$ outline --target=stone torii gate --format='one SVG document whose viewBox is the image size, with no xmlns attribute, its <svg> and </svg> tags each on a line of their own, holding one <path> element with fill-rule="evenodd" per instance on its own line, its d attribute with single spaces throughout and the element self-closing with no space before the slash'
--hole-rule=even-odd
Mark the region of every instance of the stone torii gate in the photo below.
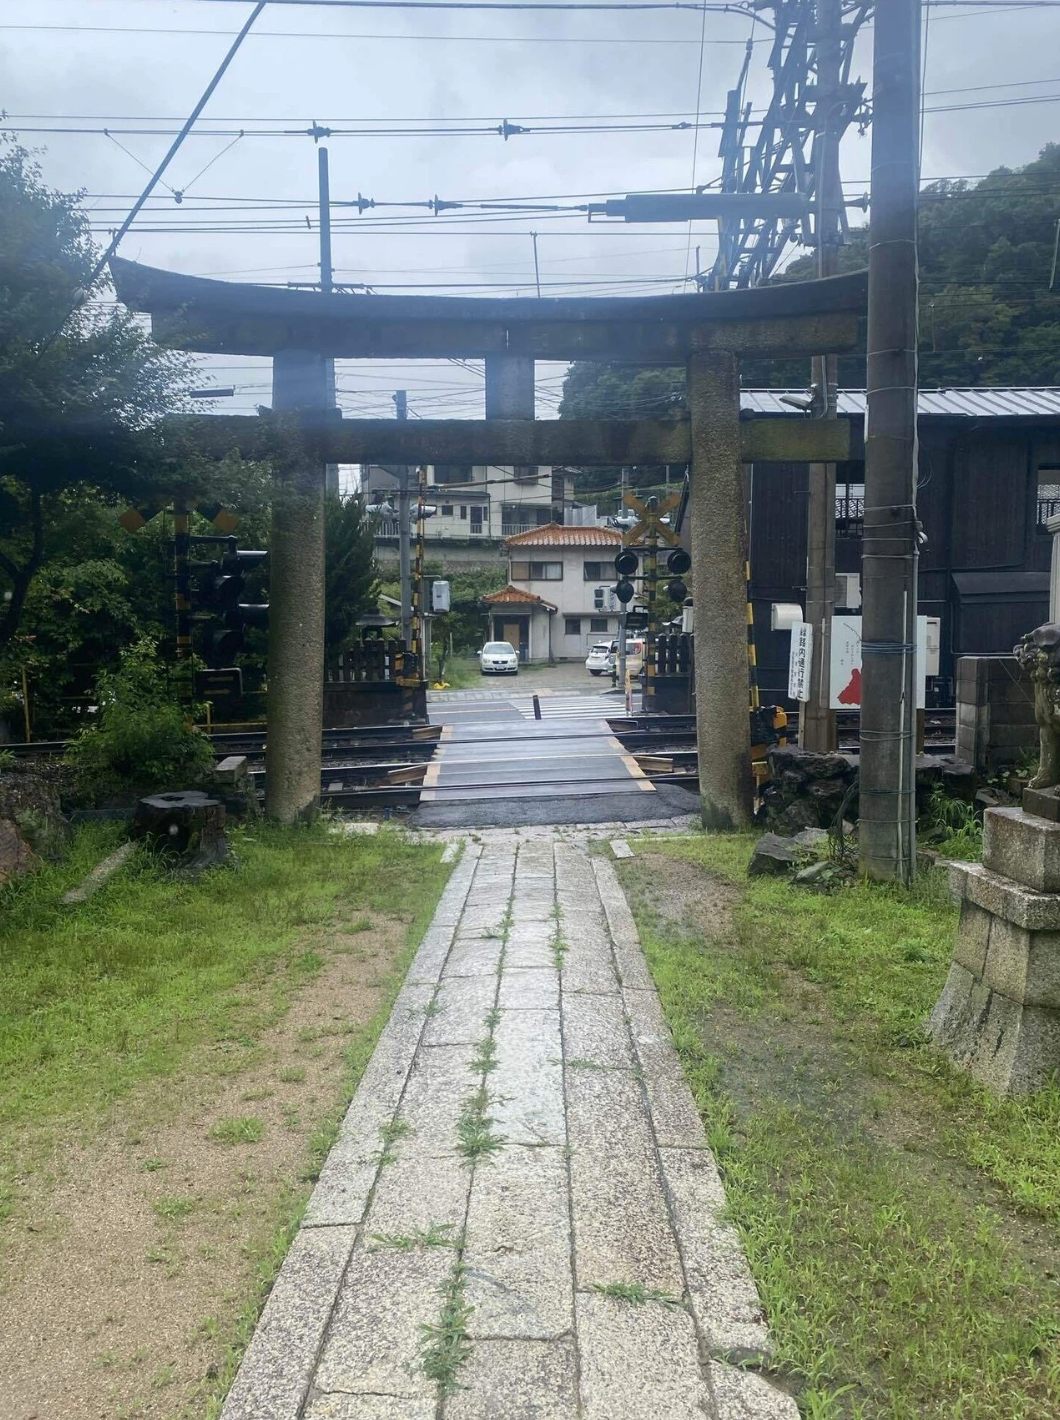
<svg viewBox="0 0 1060 1420">
<path fill-rule="evenodd" d="M 837 462 L 850 456 L 847 421 L 740 421 L 739 361 L 742 356 L 813 356 L 859 349 L 867 289 L 865 273 L 745 290 L 639 298 L 484 298 L 406 297 L 311 292 L 189 277 L 115 259 L 110 264 L 118 296 L 132 311 L 151 313 L 153 338 L 165 345 L 196 352 L 267 356 L 273 359 L 273 406 L 263 415 L 193 417 L 181 421 L 205 453 L 272 460 L 283 482 L 274 507 L 271 553 L 267 777 L 267 812 L 285 822 L 314 814 L 320 794 L 322 704 L 325 464 L 362 462 L 578 465 L 687 464 L 691 467 L 692 572 L 696 599 L 696 683 L 700 781 L 704 824 L 717 829 L 747 824 L 752 802 L 747 682 L 744 463 L 767 460 Z M 485 421 L 346 420 L 329 408 L 325 370 L 328 359 L 485 359 Z M 534 421 L 534 359 L 687 366 L 688 416 L 660 421 Z"/>
</svg>

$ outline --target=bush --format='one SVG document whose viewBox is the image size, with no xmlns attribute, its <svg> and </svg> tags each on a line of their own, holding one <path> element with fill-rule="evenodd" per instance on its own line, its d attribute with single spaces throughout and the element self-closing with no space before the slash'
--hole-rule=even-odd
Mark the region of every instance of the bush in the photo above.
<svg viewBox="0 0 1060 1420">
<path fill-rule="evenodd" d="M 152 640 L 142 638 L 122 653 L 118 670 L 101 673 L 96 682 L 97 713 L 95 723 L 81 732 L 67 751 L 79 793 L 95 800 L 117 795 L 137 797 L 147 793 L 198 786 L 205 780 L 214 758 L 209 739 L 188 722 L 186 710 L 176 702 Z"/>
</svg>

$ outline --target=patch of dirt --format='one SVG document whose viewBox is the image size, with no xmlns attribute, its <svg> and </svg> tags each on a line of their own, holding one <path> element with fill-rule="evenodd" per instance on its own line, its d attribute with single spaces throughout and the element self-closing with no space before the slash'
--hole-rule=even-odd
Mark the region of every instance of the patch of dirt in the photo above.
<svg viewBox="0 0 1060 1420">
<path fill-rule="evenodd" d="M 637 889 L 645 894 L 653 910 L 662 921 L 695 928 L 710 936 L 722 938 L 732 930 L 732 912 L 741 896 L 739 888 L 712 877 L 696 864 L 684 859 L 638 849 L 636 859 L 626 862 L 625 871 L 633 879 Z"/>
<path fill-rule="evenodd" d="M 374 917 L 366 930 L 325 935 L 303 944 L 323 956 L 324 968 L 297 989 L 287 1014 L 258 1038 L 249 1067 L 224 1075 L 224 1056 L 119 1104 L 93 1139 L 79 1138 L 73 1127 L 59 1140 L 50 1166 L 29 1178 L 23 1202 L 4 1228 L 0 1315 L 0 1415 L 7 1420 L 150 1420 L 202 1412 L 202 1388 L 219 1372 L 233 1325 L 254 1289 L 253 1253 L 273 1235 L 284 1199 L 303 1191 L 309 1137 L 344 1097 L 344 1047 L 380 1006 L 384 981 L 404 941 L 405 923 Z M 257 1142 L 223 1143 L 210 1132 L 232 1120 L 257 1120 L 238 1132 L 261 1133 Z M 268 979 L 247 994 L 270 990 Z"/>
</svg>

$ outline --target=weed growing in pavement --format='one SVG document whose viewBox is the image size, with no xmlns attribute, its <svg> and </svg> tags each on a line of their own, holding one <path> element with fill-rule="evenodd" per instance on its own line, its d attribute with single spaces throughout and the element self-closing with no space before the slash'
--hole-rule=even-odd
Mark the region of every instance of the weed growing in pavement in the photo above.
<svg viewBox="0 0 1060 1420">
<path fill-rule="evenodd" d="M 612 1282 L 603 1284 L 597 1283 L 592 1284 L 592 1290 L 601 1295 L 639 1305 L 653 1302 L 673 1307 L 682 1307 L 681 1299 L 661 1291 L 648 1288 L 640 1283 Z"/>
<path fill-rule="evenodd" d="M 405 1252 L 428 1248 L 459 1248 L 462 1244 L 462 1239 L 452 1233 L 452 1223 L 433 1223 L 426 1229 L 417 1229 L 407 1234 L 372 1234 L 369 1239 L 374 1246 L 369 1247 L 367 1251 L 377 1251 L 385 1248 Z"/>
<path fill-rule="evenodd" d="M 475 1049 L 475 1053 L 469 1062 L 469 1069 L 474 1073 L 488 1074 L 498 1067 L 496 1040 L 491 1032 L 479 1042 Z"/>
<path fill-rule="evenodd" d="M 465 1269 L 459 1255 L 442 1289 L 443 1304 L 438 1324 L 425 1323 L 421 1326 L 423 1345 L 421 1356 L 424 1373 L 437 1384 L 440 1398 L 445 1399 L 458 1389 L 458 1372 L 470 1357 L 471 1347 L 467 1334 L 467 1325 L 474 1308 L 466 1301 Z"/>
<path fill-rule="evenodd" d="M 382 1126 L 379 1131 L 382 1147 L 374 1156 L 375 1161 L 382 1166 L 395 1162 L 397 1154 L 393 1146 L 411 1135 L 413 1130 L 406 1120 L 395 1118 Z"/>
<path fill-rule="evenodd" d="M 458 1149 L 467 1164 L 472 1165 L 479 1159 L 486 1158 L 503 1148 L 506 1140 L 493 1132 L 494 1121 L 489 1112 L 490 1098 L 484 1082 L 468 1098 L 457 1124 Z"/>
</svg>

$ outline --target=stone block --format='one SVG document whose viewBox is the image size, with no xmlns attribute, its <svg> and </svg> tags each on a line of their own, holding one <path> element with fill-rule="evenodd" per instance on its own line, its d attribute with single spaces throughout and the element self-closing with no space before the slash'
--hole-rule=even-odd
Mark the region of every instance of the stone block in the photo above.
<svg viewBox="0 0 1060 1420">
<path fill-rule="evenodd" d="M 567 1164 L 562 1148 L 512 1146 L 497 1153 L 487 1166 L 475 1170 L 468 1213 L 464 1263 L 466 1268 L 467 1298 L 474 1308 L 468 1325 L 470 1336 L 554 1338 L 571 1332 L 573 1324 L 573 1298 Z"/>
<path fill-rule="evenodd" d="M 984 968 L 991 923 L 995 920 L 987 911 L 964 899 L 961 903 L 959 922 L 953 956 L 953 960 L 977 976 L 981 976 Z"/>
<path fill-rule="evenodd" d="M 1060 821 L 1060 795 L 1055 788 L 1035 789 L 1028 787 L 1022 793 L 1022 807 L 1028 814 L 1045 821 L 1055 823 Z"/>
<path fill-rule="evenodd" d="M 431 1397 L 417 1397 L 382 1395 L 352 1395 L 339 1392 L 318 1392 L 313 1396 L 304 1412 L 304 1420 L 436 1420 L 437 1401 Z M 273 1417 L 269 1411 L 269 1420 Z"/>
<path fill-rule="evenodd" d="M 511 1143 L 561 1145 L 566 1142 L 561 1058 L 562 1052 L 559 1011 L 509 1010 L 503 1012 L 495 1033 L 497 1066 L 487 1080 L 496 1132 Z"/>
<path fill-rule="evenodd" d="M 714 1161 L 707 1149 L 661 1149 L 663 1171 L 669 1187 L 693 1311 L 713 1353 L 767 1358 L 771 1349 L 761 1303 L 735 1228 L 720 1217 L 724 1204 L 724 1193 Z"/>
<path fill-rule="evenodd" d="M 296 1236 L 276 1280 L 224 1406 L 221 1420 L 258 1420 L 267 1415 L 272 1420 L 297 1420 L 312 1379 L 317 1357 L 354 1244 L 356 1229 L 340 1227 L 323 1229 L 304 1229 Z"/>
<path fill-rule="evenodd" d="M 495 1004 L 497 983 L 494 975 L 445 977 L 430 1008 L 422 1040 L 424 1046 L 476 1044 L 488 1033 L 485 1018 Z"/>
<path fill-rule="evenodd" d="M 445 962 L 443 977 L 496 976 L 499 969 L 503 943 L 500 938 L 476 939 L 465 939 L 459 934 Z"/>
<path fill-rule="evenodd" d="M 559 972 L 553 965 L 545 968 L 525 969 L 521 968 L 507 969 L 507 960 L 501 978 L 497 1005 L 503 1010 L 510 1009 L 559 1010 Z"/>
<path fill-rule="evenodd" d="M 617 995 L 565 992 L 562 1006 L 564 1053 L 567 1068 L 578 1068 L 577 1061 L 608 1068 L 632 1069 L 634 1062 L 622 998 Z"/>
<path fill-rule="evenodd" d="M 316 1370 L 315 1385 L 320 1391 L 402 1398 L 414 1402 L 436 1399 L 436 1386 L 423 1372 L 421 1359 L 423 1326 L 438 1324 L 443 1304 L 442 1289 L 452 1267 L 453 1255 L 451 1249 L 429 1248 L 402 1252 L 392 1248 L 371 1252 L 359 1246 L 351 1257 Z M 254 1413 L 254 1420 L 276 1414 L 266 1406 Z"/>
<path fill-rule="evenodd" d="M 1060 930 L 1060 895 L 1035 892 L 976 863 L 952 863 L 950 867 L 950 889 L 955 897 L 968 900 L 994 915 L 1031 930 Z"/>
<path fill-rule="evenodd" d="M 703 1147 L 706 1141 L 702 1123 L 654 991 L 628 991 L 624 993 L 637 1059 L 641 1069 L 649 1102 L 652 1124 L 659 1145 Z"/>
<path fill-rule="evenodd" d="M 710 1392 L 700 1365 L 697 1339 L 692 1318 L 683 1307 L 652 1302 L 639 1305 L 597 1294 L 580 1292 L 576 1298 L 582 1410 L 586 1420 L 703 1420 L 714 1413 Z"/>
<path fill-rule="evenodd" d="M 493 1340 L 476 1343 L 467 1364 L 461 1369 L 458 1392 L 445 1404 L 446 1420 L 579 1420 L 577 1368 L 573 1341 L 569 1338 L 552 1341 L 520 1340 Z"/>
<path fill-rule="evenodd" d="M 761 1376 L 752 1371 L 715 1361 L 710 1364 L 710 1378 L 715 1397 L 717 1420 L 799 1420 L 799 1409 L 794 1399 Z"/>
<path fill-rule="evenodd" d="M 638 1080 L 626 1071 L 573 1070 L 566 1073 L 575 1254 L 579 1285 L 633 1282 L 679 1297 L 684 1285 L 680 1260 L 659 1175 L 654 1144 Z"/>
<path fill-rule="evenodd" d="M 1060 893 L 1060 822 L 1050 822 L 1018 807 L 989 808 L 984 815 L 983 865 L 989 870 L 1039 892 Z"/>
</svg>

